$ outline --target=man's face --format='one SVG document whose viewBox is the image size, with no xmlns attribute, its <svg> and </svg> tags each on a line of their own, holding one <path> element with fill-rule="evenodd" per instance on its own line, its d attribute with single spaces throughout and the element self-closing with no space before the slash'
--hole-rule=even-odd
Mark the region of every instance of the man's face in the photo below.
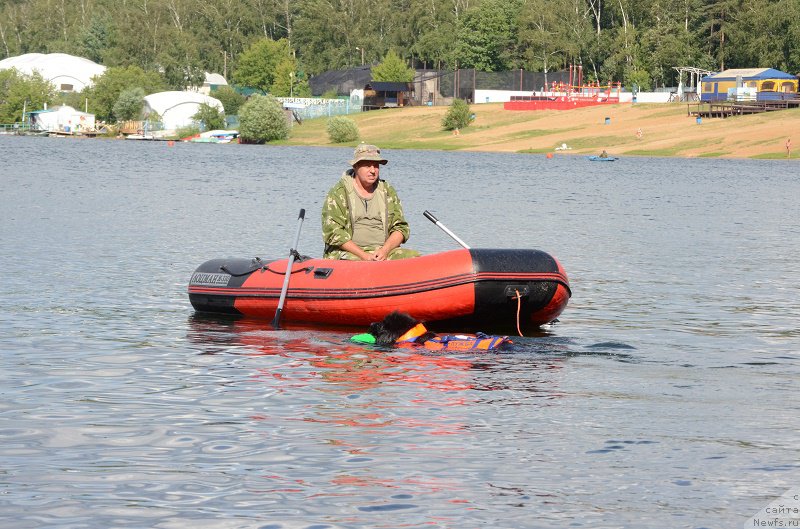
<svg viewBox="0 0 800 529">
<path fill-rule="evenodd" d="M 364 188 L 370 188 L 376 183 L 379 178 L 380 168 L 380 163 L 376 161 L 359 161 L 354 168 L 355 175 Z"/>
</svg>

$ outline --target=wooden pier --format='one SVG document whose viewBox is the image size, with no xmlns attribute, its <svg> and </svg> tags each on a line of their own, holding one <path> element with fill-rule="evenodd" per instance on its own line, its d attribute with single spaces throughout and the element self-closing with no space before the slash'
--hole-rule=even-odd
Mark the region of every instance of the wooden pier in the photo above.
<svg viewBox="0 0 800 529">
<path fill-rule="evenodd" d="M 741 101 L 737 102 L 723 101 L 712 103 L 692 103 L 687 105 L 687 116 L 692 116 L 710 118 L 726 118 L 732 116 L 736 116 L 761 113 L 800 107 L 800 99 L 787 99 L 789 100 L 759 101 Z"/>
</svg>

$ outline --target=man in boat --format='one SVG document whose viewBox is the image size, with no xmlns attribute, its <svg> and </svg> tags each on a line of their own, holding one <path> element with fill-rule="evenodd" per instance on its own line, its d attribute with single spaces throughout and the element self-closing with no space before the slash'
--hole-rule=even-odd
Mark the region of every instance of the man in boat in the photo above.
<svg viewBox="0 0 800 529">
<path fill-rule="evenodd" d="M 606 150 L 603 150 L 601 154 L 600 153 L 599 158 L 608 158 L 609 156 Z"/>
<path fill-rule="evenodd" d="M 362 143 L 355 149 L 353 158 L 350 162 L 352 168 L 345 171 L 338 182 L 329 190 L 322 208 L 322 230 L 325 247 L 324 258 L 337 259 L 382 261 L 389 259 L 400 259 L 419 256 L 417 251 L 399 247 L 410 237 L 410 228 L 404 217 L 401 203 L 396 191 L 389 183 L 380 178 L 380 166 L 389 162 L 381 155 L 379 147 Z"/>
</svg>

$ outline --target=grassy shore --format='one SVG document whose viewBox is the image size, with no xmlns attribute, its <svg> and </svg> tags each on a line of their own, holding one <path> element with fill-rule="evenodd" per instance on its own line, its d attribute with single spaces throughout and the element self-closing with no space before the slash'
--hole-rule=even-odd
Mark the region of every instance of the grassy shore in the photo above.
<svg viewBox="0 0 800 529">
<path fill-rule="evenodd" d="M 358 126 L 362 140 L 389 149 L 413 149 L 531 153 L 555 153 L 559 155 L 596 154 L 605 149 L 612 155 L 641 156 L 747 158 L 786 159 L 786 139 L 791 137 L 794 144 L 790 158 L 800 158 L 800 109 L 778 111 L 753 115 L 711 119 L 703 118 L 701 123 L 688 115 L 687 104 L 624 104 L 589 107 L 566 111 L 505 111 L 502 104 L 471 105 L 476 118 L 472 124 L 457 135 L 441 130 L 441 121 L 448 107 L 410 107 L 367 112 L 350 116 Z M 293 145 L 333 146 L 326 132 L 326 117 L 294 125 L 290 139 L 282 144 Z M 554 151 L 564 143 L 571 149 Z"/>
</svg>

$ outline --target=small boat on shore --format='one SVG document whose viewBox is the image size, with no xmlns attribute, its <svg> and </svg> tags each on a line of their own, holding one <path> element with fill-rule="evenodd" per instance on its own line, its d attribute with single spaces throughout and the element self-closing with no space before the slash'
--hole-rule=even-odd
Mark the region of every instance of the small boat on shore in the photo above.
<svg viewBox="0 0 800 529">
<path fill-rule="evenodd" d="M 467 327 L 484 331 L 500 328 L 532 329 L 555 320 L 565 308 L 571 294 L 567 274 L 555 258 L 544 252 L 532 249 L 458 249 L 409 259 L 375 262 L 318 259 L 306 257 L 273 260 L 249 259 L 214 259 L 201 264 L 191 276 L 188 287 L 189 300 L 197 312 L 218 313 L 270 319 L 276 314 L 287 267 L 292 262 L 282 315 L 284 322 L 360 326 L 380 320 L 394 310 L 405 312 L 435 328 Z"/>
<path fill-rule="evenodd" d="M 188 140 L 188 141 L 196 143 L 227 143 L 238 142 L 239 132 L 236 130 L 212 130 L 210 131 L 204 132 Z"/>
</svg>

